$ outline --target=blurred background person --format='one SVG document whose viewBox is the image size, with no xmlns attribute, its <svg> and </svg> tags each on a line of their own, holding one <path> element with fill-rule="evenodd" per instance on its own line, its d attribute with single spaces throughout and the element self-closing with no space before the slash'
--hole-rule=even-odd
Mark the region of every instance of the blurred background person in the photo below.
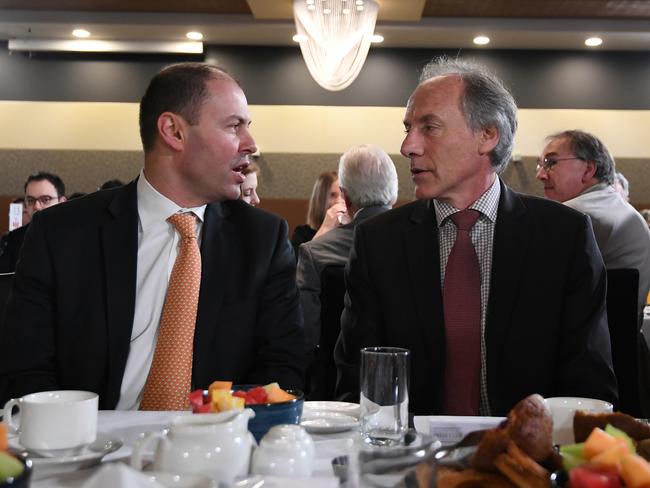
<svg viewBox="0 0 650 488">
<path fill-rule="evenodd" d="M 345 266 L 352 246 L 354 229 L 358 223 L 391 209 L 397 198 L 398 188 L 398 178 L 395 166 L 389 155 L 378 146 L 367 144 L 353 147 L 345 152 L 340 159 L 338 170 L 340 177 L 340 188 L 347 208 L 349 223 L 333 229 L 321 237 L 300 245 L 299 252 L 297 278 L 304 320 L 305 342 L 309 372 L 312 361 L 316 361 L 322 326 L 326 328 L 327 324 L 321 324 L 321 290 L 321 274 L 327 266 Z M 331 352 L 320 360 L 333 362 L 333 358 Z M 310 385 L 311 392 L 317 385 Z M 341 309 L 343 305 L 341 296 Z"/>
<path fill-rule="evenodd" d="M 349 222 L 346 206 L 339 187 L 338 174 L 334 171 L 325 171 L 319 176 L 313 187 L 307 214 L 307 224 L 296 227 L 291 240 L 297 261 L 300 245 L 320 236 L 341 225 Z"/>
<path fill-rule="evenodd" d="M 98 190 L 104 190 L 124 186 L 124 182 L 118 179 L 111 179 L 101 184 Z"/>
<path fill-rule="evenodd" d="M 69 202 L 69 200 L 73 200 L 87 195 L 87 193 L 81 192 L 75 192 L 71 194 L 67 198 Z"/>
<path fill-rule="evenodd" d="M 35 213 L 41 210 L 66 201 L 65 192 L 65 186 L 61 178 L 54 174 L 46 172 L 41 172 L 29 176 L 24 186 L 25 198 L 24 196 L 25 207 L 29 222 L 32 218 Z M 0 272 L 13 272 L 19 257 L 25 235 L 30 224 L 28 223 L 10 232 L 3 241 L 0 251 Z"/>
<path fill-rule="evenodd" d="M 615 172 L 614 188 L 624 199 L 624 200 L 629 202 L 629 183 L 625 176 L 620 172 Z"/>
<path fill-rule="evenodd" d="M 597 245 L 600 250 L 606 269 L 637 269 L 639 273 L 638 312 L 642 316 L 650 284 L 650 233 L 647 225 L 639 214 L 615 189 L 615 164 L 610 152 L 600 139 L 593 135 L 579 130 L 568 130 L 551 135 L 546 138 L 547 143 L 539 160 L 536 177 L 543 183 L 545 196 L 590 216 Z"/>
<path fill-rule="evenodd" d="M 241 172 L 245 176 L 245 180 L 240 187 L 240 199 L 253 206 L 258 206 L 260 203 L 260 199 L 257 193 L 258 181 L 257 175 L 260 168 L 256 163 L 252 162 Z"/>
</svg>

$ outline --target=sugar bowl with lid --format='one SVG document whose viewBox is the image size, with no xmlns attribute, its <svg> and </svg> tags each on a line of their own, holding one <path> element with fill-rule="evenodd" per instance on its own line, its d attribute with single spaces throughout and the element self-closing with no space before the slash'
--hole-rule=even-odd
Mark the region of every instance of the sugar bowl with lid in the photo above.
<svg viewBox="0 0 650 488">
<path fill-rule="evenodd" d="M 285 476 L 311 476 L 314 462 L 314 443 L 310 435 L 300 425 L 286 424 L 280 424 L 272 427 L 262 439 L 259 446 L 253 453 L 251 470 L 253 474 Z"/>
</svg>

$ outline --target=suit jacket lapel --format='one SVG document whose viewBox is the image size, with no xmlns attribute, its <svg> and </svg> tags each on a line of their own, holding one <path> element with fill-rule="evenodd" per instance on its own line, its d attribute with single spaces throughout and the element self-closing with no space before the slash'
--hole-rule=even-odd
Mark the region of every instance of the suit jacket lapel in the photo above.
<svg viewBox="0 0 650 488">
<path fill-rule="evenodd" d="M 511 190 L 501 182 L 501 193 L 493 243 L 493 254 L 490 289 L 486 325 L 486 333 L 488 386 L 496 380 L 498 360 L 501 356 L 504 339 L 512 325 L 512 315 L 522 273 L 524 272 L 524 265 L 529 249 L 529 243 L 531 236 L 530 221 L 524 217 L 526 213 L 526 207 L 517 194 Z"/>
<path fill-rule="evenodd" d="M 109 397 L 103 401 L 108 405 L 116 405 L 119 398 L 120 388 L 128 354 L 135 308 L 137 269 L 137 245 L 138 223 L 136 185 L 135 181 L 116 192 L 114 197 L 107 207 L 109 215 L 101 226 L 101 235 L 103 250 L 106 296 L 106 314 L 109 357 L 107 390 Z"/>
<path fill-rule="evenodd" d="M 227 285 L 228 256 L 230 256 L 230 243 L 228 237 L 231 223 L 226 218 L 229 214 L 227 207 L 219 203 L 208 204 L 205 213 L 201 241 L 201 258 L 202 262 L 201 283 L 194 340 L 193 370 L 198 371 L 205 370 L 202 366 L 214 359 L 213 354 L 209 349 L 218 328 L 215 320 L 222 305 L 225 289 Z M 200 384 L 207 384 L 214 379 L 204 379 L 198 378 L 193 375 L 193 383 Z"/>
<path fill-rule="evenodd" d="M 445 352 L 445 342 L 444 319 L 440 278 L 440 272 L 438 230 L 434 213 L 431 207 L 432 203 L 428 201 L 416 206 L 411 217 L 414 227 L 404 233 L 406 256 L 416 311 L 426 342 L 425 350 L 430 351 L 431 364 L 425 366 L 431 368 L 436 378 L 435 385 L 437 392 L 435 398 L 437 403 L 441 397 L 442 385 L 442 374 L 444 370 Z M 439 405 L 434 405 L 434 411 L 438 410 Z"/>
</svg>

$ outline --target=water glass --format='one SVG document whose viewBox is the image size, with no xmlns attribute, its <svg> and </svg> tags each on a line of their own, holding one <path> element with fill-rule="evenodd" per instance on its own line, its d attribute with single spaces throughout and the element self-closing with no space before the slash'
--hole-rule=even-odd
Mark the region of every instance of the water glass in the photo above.
<svg viewBox="0 0 650 488">
<path fill-rule="evenodd" d="M 360 416 L 362 437 L 367 444 L 382 446 L 401 445 L 405 433 L 408 427 L 408 387 L 410 350 L 392 347 L 369 347 L 361 350 L 360 402 L 361 412 Z"/>
</svg>

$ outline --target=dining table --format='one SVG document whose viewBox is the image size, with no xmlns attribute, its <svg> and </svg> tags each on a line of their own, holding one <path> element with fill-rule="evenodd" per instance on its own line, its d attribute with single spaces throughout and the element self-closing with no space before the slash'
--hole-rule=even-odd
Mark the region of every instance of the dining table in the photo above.
<svg viewBox="0 0 650 488">
<path fill-rule="evenodd" d="M 191 415 L 190 412 L 99 411 L 98 416 L 98 438 L 109 439 L 121 445 L 117 450 L 106 455 L 99 464 L 83 469 L 77 469 L 73 466 L 59 466 L 63 472 L 52 474 L 41 466 L 35 465 L 31 484 L 32 488 L 71 488 L 104 486 L 89 482 L 105 465 L 120 463 L 128 466 L 134 446 L 150 432 L 163 431 L 172 419 L 180 415 Z M 332 459 L 350 454 L 355 447 L 359 445 L 360 434 L 358 426 L 350 430 L 332 433 L 311 433 L 316 448 L 312 474 L 308 481 L 305 479 L 268 477 L 263 484 L 255 483 L 260 481 L 259 477 L 250 477 L 251 482 L 247 483 L 248 479 L 240 479 L 237 487 L 252 487 L 261 486 L 265 488 L 310 486 L 310 488 L 335 488 L 342 486 L 332 467 Z M 399 481 L 399 475 L 383 476 L 383 481 L 367 480 L 349 486 L 392 486 Z"/>
</svg>

